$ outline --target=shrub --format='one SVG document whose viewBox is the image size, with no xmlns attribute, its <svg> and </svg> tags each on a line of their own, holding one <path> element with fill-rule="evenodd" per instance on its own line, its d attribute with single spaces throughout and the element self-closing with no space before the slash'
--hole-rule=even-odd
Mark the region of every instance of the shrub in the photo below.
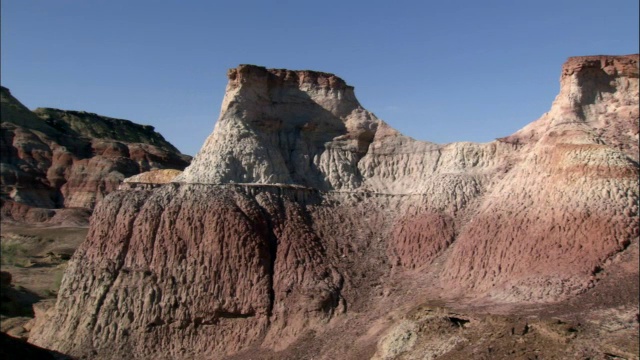
<svg viewBox="0 0 640 360">
<path fill-rule="evenodd" d="M 5 265 L 10 265 L 22 267 L 28 267 L 32 265 L 31 261 L 26 258 L 25 251 L 21 244 L 13 243 L 0 243 L 0 265 L 7 266 Z"/>
</svg>

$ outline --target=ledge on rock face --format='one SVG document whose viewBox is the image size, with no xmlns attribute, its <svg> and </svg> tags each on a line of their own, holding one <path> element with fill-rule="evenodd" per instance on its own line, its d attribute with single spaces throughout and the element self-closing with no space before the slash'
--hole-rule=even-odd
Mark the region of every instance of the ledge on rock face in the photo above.
<svg viewBox="0 0 640 360">
<path fill-rule="evenodd" d="M 345 81 L 333 74 L 315 71 L 305 70 L 296 71 L 284 69 L 268 69 L 264 67 L 254 65 L 242 64 L 237 67 L 228 71 L 228 77 L 230 81 L 230 85 L 237 85 L 262 78 L 267 78 L 272 86 L 297 86 L 308 85 L 326 88 L 340 89 L 354 88 L 347 85 Z"/>
<path fill-rule="evenodd" d="M 177 176 L 183 172 L 176 169 L 157 169 L 135 175 L 131 177 L 124 179 L 123 182 L 130 182 L 149 183 L 162 184 L 170 182 Z"/>
<path fill-rule="evenodd" d="M 170 182 L 183 172 L 175 169 L 157 169 L 141 173 L 124 179 L 118 190 L 143 189 L 151 189 Z"/>
<path fill-rule="evenodd" d="M 562 75 L 563 78 L 579 72 L 585 69 L 601 69 L 609 75 L 618 75 L 638 78 L 639 74 L 638 67 L 639 54 L 631 54 L 633 55 L 612 56 L 604 55 L 571 57 L 563 64 Z"/>
</svg>

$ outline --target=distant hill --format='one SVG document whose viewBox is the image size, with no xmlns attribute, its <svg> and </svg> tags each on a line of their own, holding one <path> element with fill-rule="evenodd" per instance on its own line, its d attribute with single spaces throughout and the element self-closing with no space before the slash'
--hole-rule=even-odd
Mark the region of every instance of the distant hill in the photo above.
<svg viewBox="0 0 640 360">
<path fill-rule="evenodd" d="M 157 169 L 184 169 L 192 158 L 181 153 L 151 126 L 137 124 L 128 120 L 117 119 L 82 111 L 71 111 L 47 108 L 41 108 L 31 111 L 18 101 L 7 88 L 1 87 L 1 93 L 0 198 L 2 202 L 3 220 L 44 221 L 55 213 L 41 209 L 82 208 L 92 210 L 95 205 L 110 192 L 117 189 L 123 179 L 147 171 Z"/>
</svg>

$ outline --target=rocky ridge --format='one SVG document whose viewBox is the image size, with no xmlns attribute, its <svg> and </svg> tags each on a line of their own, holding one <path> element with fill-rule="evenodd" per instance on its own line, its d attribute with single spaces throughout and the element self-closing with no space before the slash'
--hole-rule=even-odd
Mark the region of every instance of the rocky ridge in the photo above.
<svg viewBox="0 0 640 360">
<path fill-rule="evenodd" d="M 76 208 L 93 209 L 95 205 L 109 193 L 116 190 L 123 179 L 148 170 L 169 168 L 181 170 L 189 164 L 190 157 L 182 154 L 150 126 L 136 124 L 130 121 L 110 118 L 91 113 L 43 108 L 30 111 L 10 94 L 9 90 L 2 87 L 2 160 L 0 173 L 2 186 L 3 218 L 31 222 L 40 222 L 50 218 L 55 211 L 45 209 Z"/>
<path fill-rule="evenodd" d="M 29 341 L 69 354 L 97 358 L 200 358 L 240 356 L 246 351 L 276 354 L 303 346 L 327 358 L 379 357 L 400 359 L 407 350 L 389 351 L 388 340 L 395 332 L 417 334 L 410 324 L 398 330 L 382 320 L 391 307 L 401 312 L 425 299 L 496 304 L 562 303 L 598 290 L 599 275 L 612 263 L 633 261 L 623 255 L 637 248 L 638 238 L 638 70 L 638 55 L 571 58 L 563 67 L 560 92 L 548 113 L 515 134 L 486 144 L 458 143 L 444 145 L 422 142 L 403 136 L 360 106 L 351 87 L 334 75 L 307 71 L 274 70 L 245 64 L 231 70 L 219 122 L 190 166 L 170 183 L 149 189 L 114 192 L 96 210 L 88 236 L 69 264 L 56 305 L 36 323 Z M 450 346 L 437 354 L 461 350 L 455 345 L 465 343 L 464 333 Z M 331 336 L 331 329 L 348 331 L 339 340 Z M 620 265 L 637 280 L 637 267 Z M 360 324 L 365 330 L 351 329 L 350 323 Z M 380 340 L 378 351 L 370 346 Z M 627 300 L 619 306 L 634 306 Z"/>
</svg>

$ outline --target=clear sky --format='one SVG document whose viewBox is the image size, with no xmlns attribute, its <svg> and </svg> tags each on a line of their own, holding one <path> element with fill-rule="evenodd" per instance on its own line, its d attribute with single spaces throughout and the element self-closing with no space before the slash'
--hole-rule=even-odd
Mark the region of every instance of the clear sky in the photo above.
<svg viewBox="0 0 640 360">
<path fill-rule="evenodd" d="M 336 74 L 353 86 L 362 105 L 400 131 L 417 139 L 443 143 L 458 141 L 486 142 L 512 133 L 547 112 L 557 92 L 561 66 L 568 56 L 637 53 L 639 40 L 638 0 L 423 1 L 308 1 L 46 0 L 1 0 L 1 83 L 29 108 L 48 107 L 92 112 L 152 125 L 183 152 L 194 156 L 214 127 L 224 92 L 227 69 L 245 63 L 278 68 L 319 70 Z"/>
</svg>

